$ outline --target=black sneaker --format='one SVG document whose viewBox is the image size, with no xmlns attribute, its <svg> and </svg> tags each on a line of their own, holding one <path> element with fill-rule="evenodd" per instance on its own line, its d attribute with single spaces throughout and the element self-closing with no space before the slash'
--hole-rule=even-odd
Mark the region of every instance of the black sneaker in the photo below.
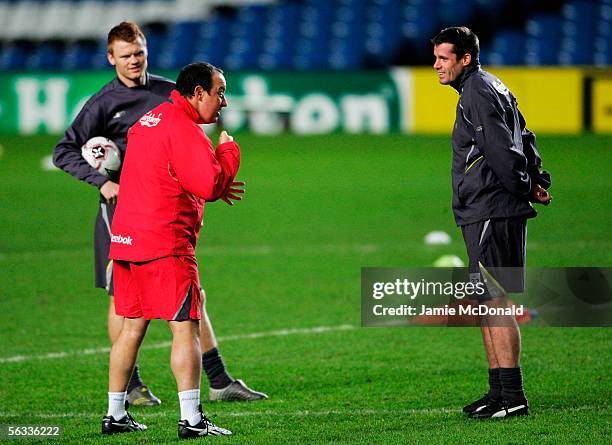
<svg viewBox="0 0 612 445">
<path fill-rule="evenodd" d="M 123 433 L 140 431 L 144 431 L 148 428 L 146 425 L 137 423 L 131 416 L 128 412 L 122 419 L 116 420 L 111 416 L 106 416 L 103 418 L 101 430 L 102 434 L 110 435 L 112 434 Z"/>
<path fill-rule="evenodd" d="M 468 417 L 477 419 L 500 418 L 519 416 L 524 416 L 529 415 L 527 399 L 511 402 L 502 400 L 500 401 L 496 401 L 477 411 L 470 413 Z"/>
<path fill-rule="evenodd" d="M 201 405 L 200 406 L 200 411 L 202 414 L 202 418 L 200 422 L 192 426 L 187 420 L 180 420 L 178 423 L 178 436 L 180 439 L 184 439 L 208 436 L 217 436 L 232 435 L 231 431 L 220 427 L 212 423 L 202 412 Z"/>
<path fill-rule="evenodd" d="M 469 414 L 474 412 L 479 411 L 486 407 L 488 405 L 494 402 L 496 400 L 492 399 L 486 392 L 483 397 L 477 400 L 470 404 L 463 407 L 463 412 Z"/>
</svg>

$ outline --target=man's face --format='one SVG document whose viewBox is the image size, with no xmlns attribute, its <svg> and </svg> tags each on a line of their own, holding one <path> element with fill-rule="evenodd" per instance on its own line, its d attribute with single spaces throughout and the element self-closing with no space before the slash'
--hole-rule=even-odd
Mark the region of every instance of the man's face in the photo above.
<svg viewBox="0 0 612 445">
<path fill-rule="evenodd" d="M 213 123 L 217 121 L 220 116 L 221 109 L 229 105 L 225 96 L 226 88 L 226 81 L 223 75 L 217 71 L 214 71 L 212 77 L 212 86 L 209 92 L 200 87 L 196 88 L 196 94 L 197 99 L 196 108 L 201 119 L 206 123 Z"/>
<path fill-rule="evenodd" d="M 470 64 L 471 60 L 471 56 L 469 53 L 458 59 L 456 55 L 453 51 L 454 45 L 450 43 L 441 43 L 441 44 L 434 46 L 434 51 L 435 62 L 433 66 L 438 74 L 440 84 L 444 85 L 448 85 L 459 77 L 466 66 Z"/>
<path fill-rule="evenodd" d="M 142 38 L 138 37 L 135 41 L 131 43 L 120 40 L 116 40 L 112 43 L 109 51 L 107 55 L 109 62 L 115 67 L 117 75 L 121 81 L 129 87 L 141 85 L 145 83 L 147 64 L 147 48 Z"/>
</svg>

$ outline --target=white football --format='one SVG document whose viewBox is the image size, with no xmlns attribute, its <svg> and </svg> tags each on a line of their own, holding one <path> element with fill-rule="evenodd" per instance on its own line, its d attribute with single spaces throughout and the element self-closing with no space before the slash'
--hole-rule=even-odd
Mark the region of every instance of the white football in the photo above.
<svg viewBox="0 0 612 445">
<path fill-rule="evenodd" d="M 95 169 L 104 176 L 111 178 L 116 178 L 119 174 L 121 163 L 121 154 L 116 144 L 111 140 L 105 137 L 100 136 L 89 139 L 81 148 L 84 159 Z"/>
</svg>

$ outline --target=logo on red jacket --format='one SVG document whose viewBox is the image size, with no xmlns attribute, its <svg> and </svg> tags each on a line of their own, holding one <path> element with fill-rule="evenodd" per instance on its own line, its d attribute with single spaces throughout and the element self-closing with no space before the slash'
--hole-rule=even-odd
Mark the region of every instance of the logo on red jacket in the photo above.
<svg viewBox="0 0 612 445">
<path fill-rule="evenodd" d="M 119 234 L 115 235 L 114 233 L 111 238 L 111 242 L 114 243 L 122 244 L 132 246 L 132 244 L 133 240 L 131 236 L 123 236 Z"/>
<path fill-rule="evenodd" d="M 154 127 L 158 125 L 161 120 L 162 112 L 157 115 L 151 112 L 149 112 L 140 118 L 139 122 L 141 126 Z"/>
</svg>

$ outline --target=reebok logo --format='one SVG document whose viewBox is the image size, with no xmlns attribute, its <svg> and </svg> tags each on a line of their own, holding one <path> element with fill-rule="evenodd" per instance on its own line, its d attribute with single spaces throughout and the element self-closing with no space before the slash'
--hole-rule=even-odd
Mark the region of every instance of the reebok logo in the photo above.
<svg viewBox="0 0 612 445">
<path fill-rule="evenodd" d="M 151 112 L 149 112 L 140 118 L 139 122 L 141 126 L 154 127 L 158 125 L 161 120 L 162 112 L 157 115 Z"/>
<path fill-rule="evenodd" d="M 132 246 L 133 239 L 129 236 L 125 237 L 121 235 L 112 235 L 111 240 L 112 243 L 117 243 Z"/>
</svg>

